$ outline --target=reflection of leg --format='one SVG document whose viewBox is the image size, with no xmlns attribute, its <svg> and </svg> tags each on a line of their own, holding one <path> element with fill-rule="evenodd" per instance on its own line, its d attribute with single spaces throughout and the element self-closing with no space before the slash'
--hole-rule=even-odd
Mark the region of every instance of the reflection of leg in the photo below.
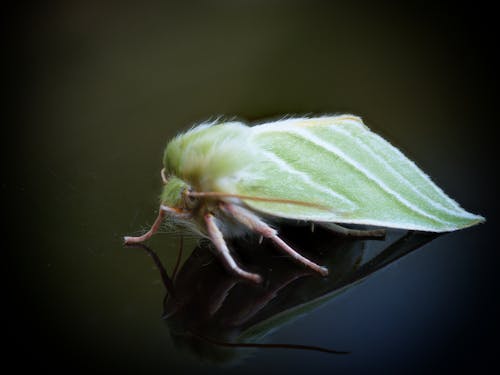
<svg viewBox="0 0 500 375">
<path fill-rule="evenodd" d="M 165 215 L 165 211 L 164 210 L 160 208 L 157 218 L 148 232 L 141 236 L 133 237 L 129 236 L 125 236 L 124 239 L 125 244 L 133 244 L 143 242 L 147 240 L 155 234 L 158 230 Z"/>
<path fill-rule="evenodd" d="M 243 270 L 237 265 L 235 261 L 232 257 L 226 244 L 222 234 L 219 228 L 217 227 L 214 216 L 210 214 L 205 214 L 205 221 L 207 228 L 208 233 L 212 241 L 215 246 L 222 261 L 225 267 L 231 272 L 236 275 L 257 283 L 261 283 L 261 277 L 257 274 L 251 273 Z"/>
<path fill-rule="evenodd" d="M 223 204 L 221 207 L 224 211 L 228 213 L 241 223 L 264 237 L 271 239 L 279 248 L 279 249 L 293 257 L 297 261 L 303 264 L 307 267 L 319 273 L 323 276 L 327 276 L 328 272 L 327 268 L 320 266 L 301 255 L 287 244 L 277 235 L 277 231 L 270 227 L 258 217 L 251 212 L 239 206 L 231 204 Z"/>
<path fill-rule="evenodd" d="M 238 327 L 252 319 L 274 299 L 275 299 L 279 292 L 284 289 L 290 284 L 296 280 L 313 275 L 313 273 L 308 269 L 304 269 L 300 271 L 288 269 L 288 273 L 284 275 L 277 274 L 278 278 L 276 279 L 270 279 L 268 285 L 266 285 L 266 289 L 262 289 L 260 294 L 253 297 L 251 296 L 240 305 L 238 307 L 228 320 L 227 322 L 229 325 Z"/>
<path fill-rule="evenodd" d="M 208 303 L 207 310 L 210 316 L 212 316 L 217 313 L 224 304 L 231 291 L 235 286 L 239 284 L 241 280 L 233 278 L 227 277 L 219 278 L 210 290 L 210 294 L 208 299 Z"/>
<path fill-rule="evenodd" d="M 360 237 L 365 237 L 384 238 L 387 232 L 383 229 L 365 230 L 361 230 L 346 228 L 336 224 L 332 223 L 326 223 L 322 222 L 317 224 L 319 224 L 323 227 L 341 235 L 345 236 Z"/>
</svg>

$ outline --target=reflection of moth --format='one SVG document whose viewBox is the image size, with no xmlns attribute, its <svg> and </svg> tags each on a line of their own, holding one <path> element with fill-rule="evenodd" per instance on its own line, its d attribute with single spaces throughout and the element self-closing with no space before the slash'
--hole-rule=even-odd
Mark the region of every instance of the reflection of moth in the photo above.
<svg viewBox="0 0 500 375">
<path fill-rule="evenodd" d="M 262 216 L 272 219 L 295 219 L 328 225 L 334 231 L 354 235 L 380 235 L 380 231 L 362 231 L 345 228 L 333 223 L 372 225 L 435 232 L 453 231 L 479 223 L 483 218 L 465 211 L 439 188 L 411 161 L 382 138 L 369 130 L 357 116 L 344 115 L 329 117 L 288 119 L 251 127 L 239 122 L 202 124 L 173 139 L 166 147 L 162 175 L 165 184 L 158 218 L 149 232 L 139 237 L 125 237 L 125 243 L 136 243 L 148 239 L 158 228 L 165 213 L 186 224 L 197 232 L 211 239 L 223 263 L 231 272 L 254 282 L 261 282 L 260 275 L 242 270 L 231 256 L 224 238 L 249 231 L 271 240 L 280 249 L 305 266 L 325 276 L 328 271 L 297 252 L 280 238 L 275 230 L 266 223 Z"/>
<path fill-rule="evenodd" d="M 294 266 L 284 257 L 275 256 L 269 248 L 272 244 L 264 243 L 260 247 L 256 241 L 236 241 L 232 244 L 249 268 L 266 276 L 265 285 L 255 285 L 224 273 L 205 247 L 208 241 L 202 243 L 192 253 L 179 269 L 175 267 L 170 278 L 155 253 L 150 249 L 140 244 L 154 260 L 159 269 L 168 293 L 164 303 L 164 319 L 168 326 L 172 339 L 177 347 L 203 359 L 218 362 L 237 362 L 249 353 L 239 350 L 245 348 L 281 348 L 311 350 L 340 354 L 346 352 L 307 345 L 315 342 L 313 332 L 301 342 L 292 344 L 268 343 L 270 334 L 330 301 L 352 286 L 356 285 L 378 270 L 432 240 L 436 235 L 427 233 L 404 233 L 390 229 L 384 241 L 356 240 L 343 237 L 332 237 L 328 231 L 319 229 L 312 236 L 307 227 L 282 226 L 282 235 L 292 244 L 306 248 L 331 270 L 327 278 L 312 277 L 312 272 Z M 347 350 L 341 342 L 339 349 Z"/>
</svg>

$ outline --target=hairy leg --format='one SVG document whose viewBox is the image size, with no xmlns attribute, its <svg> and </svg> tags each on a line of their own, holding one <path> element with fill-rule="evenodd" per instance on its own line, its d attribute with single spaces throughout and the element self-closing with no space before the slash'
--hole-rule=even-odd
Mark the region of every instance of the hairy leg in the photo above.
<svg viewBox="0 0 500 375">
<path fill-rule="evenodd" d="M 204 218 L 210 238 L 215 246 L 222 261 L 224 265 L 229 271 L 238 276 L 246 279 L 256 283 L 260 283 L 262 279 L 258 274 L 252 273 L 245 271 L 238 266 L 233 258 L 230 253 L 226 243 L 223 237 L 222 233 L 216 224 L 214 216 L 210 214 L 206 214 Z"/>
<path fill-rule="evenodd" d="M 317 264 L 311 261 L 297 252 L 287 244 L 277 235 L 277 231 L 269 226 L 256 215 L 242 207 L 227 203 L 221 204 L 221 209 L 225 212 L 233 217 L 242 224 L 266 238 L 270 239 L 278 246 L 280 250 L 291 256 L 294 260 L 319 273 L 323 276 L 328 275 L 328 269 Z"/>
<path fill-rule="evenodd" d="M 346 228 L 341 226 L 337 224 L 332 223 L 318 222 L 318 224 L 327 229 L 344 236 L 360 237 L 371 238 L 378 238 L 383 239 L 387 232 L 383 229 L 365 230 L 361 230 Z"/>
<path fill-rule="evenodd" d="M 143 242 L 147 240 L 155 234 L 158 230 L 165 215 L 165 211 L 161 208 L 160 209 L 158 215 L 149 231 L 143 235 L 135 237 L 131 236 L 125 236 L 124 239 L 124 243 L 127 244 L 134 244 Z"/>
</svg>

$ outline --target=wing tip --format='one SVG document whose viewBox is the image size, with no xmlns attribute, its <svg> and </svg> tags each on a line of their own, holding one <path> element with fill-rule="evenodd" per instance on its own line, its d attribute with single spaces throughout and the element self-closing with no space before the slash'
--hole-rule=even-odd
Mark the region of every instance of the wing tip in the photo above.
<svg viewBox="0 0 500 375">
<path fill-rule="evenodd" d="M 440 227 L 430 227 L 416 228 L 416 230 L 441 233 L 452 232 L 472 227 L 486 222 L 485 216 L 471 214 L 467 212 L 467 216 L 462 216 L 460 222 L 452 223 L 448 222 L 444 225 Z"/>
</svg>

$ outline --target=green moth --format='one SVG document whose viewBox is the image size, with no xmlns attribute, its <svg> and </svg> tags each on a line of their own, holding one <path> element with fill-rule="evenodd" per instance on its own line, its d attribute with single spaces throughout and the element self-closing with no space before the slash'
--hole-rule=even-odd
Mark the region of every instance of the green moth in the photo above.
<svg viewBox="0 0 500 375">
<path fill-rule="evenodd" d="M 250 127 L 240 122 L 204 123 L 172 139 L 165 149 L 161 174 L 164 184 L 158 217 L 149 231 L 140 237 L 125 237 L 125 243 L 130 244 L 145 241 L 158 230 L 165 215 L 169 215 L 212 241 L 223 264 L 231 273 L 255 282 L 260 282 L 260 275 L 243 270 L 231 256 L 225 238 L 251 231 L 274 242 L 280 250 L 288 254 L 296 261 L 325 276 L 328 270 L 299 254 L 279 237 L 276 229 L 267 224 L 278 219 L 292 219 L 318 223 L 343 234 L 372 236 L 383 235 L 381 230 L 365 231 L 345 228 L 337 224 L 357 224 L 435 232 L 455 231 L 482 222 L 485 218 L 467 212 L 432 182 L 430 178 L 396 148 L 366 127 L 360 118 L 352 115 L 342 115 L 311 118 L 291 118 Z"/>
</svg>

